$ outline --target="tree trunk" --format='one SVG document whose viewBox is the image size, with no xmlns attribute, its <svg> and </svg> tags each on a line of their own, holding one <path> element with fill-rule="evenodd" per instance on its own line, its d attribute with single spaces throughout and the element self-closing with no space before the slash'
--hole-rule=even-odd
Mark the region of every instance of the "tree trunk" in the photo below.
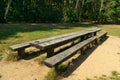
<svg viewBox="0 0 120 80">
<path fill-rule="evenodd" d="M 100 19 L 102 12 L 103 4 L 103 0 L 101 0 L 101 3 L 99 11 L 98 19 L 98 23 L 101 22 Z"/>
<path fill-rule="evenodd" d="M 84 6 L 85 0 L 82 0 L 82 2 L 80 12 L 80 18 L 81 18 L 83 12 L 83 8 Z M 80 21 L 80 19 L 78 20 Z"/>
<path fill-rule="evenodd" d="M 76 1 L 75 9 L 77 9 L 79 1 L 79 0 Z"/>
<path fill-rule="evenodd" d="M 11 4 L 12 2 L 12 0 L 8 0 L 8 2 L 7 7 L 5 12 L 4 19 L 6 20 L 7 15 Z"/>
</svg>

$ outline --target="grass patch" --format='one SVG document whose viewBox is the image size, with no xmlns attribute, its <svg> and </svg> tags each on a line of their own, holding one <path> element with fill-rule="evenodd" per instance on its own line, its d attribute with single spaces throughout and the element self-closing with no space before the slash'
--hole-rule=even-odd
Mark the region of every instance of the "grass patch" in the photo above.
<svg viewBox="0 0 120 80">
<path fill-rule="evenodd" d="M 120 25 L 99 25 L 100 28 L 102 28 L 102 30 L 108 32 L 109 35 L 116 36 L 120 37 Z"/>
<path fill-rule="evenodd" d="M 9 50 L 10 52 L 9 47 L 10 46 L 16 44 L 17 44 L 30 41 L 39 39 L 46 38 L 53 36 L 59 35 L 67 33 L 69 33 L 82 30 L 87 28 L 88 27 L 90 26 L 88 24 L 87 27 L 80 27 L 80 25 L 72 24 L 0 24 L 0 52 L 4 53 L 5 50 Z"/>
<path fill-rule="evenodd" d="M 47 74 L 47 76 L 45 76 L 45 80 L 55 80 L 56 76 L 57 78 L 57 74 L 55 70 L 55 69 L 52 68 Z"/>
<path fill-rule="evenodd" d="M 60 75 L 66 71 L 68 67 L 68 65 L 66 64 L 60 64 L 55 67 L 55 72 L 56 70 L 57 74 L 61 74 Z"/>
<path fill-rule="evenodd" d="M 17 61 L 18 59 L 19 58 L 17 53 L 9 53 L 6 58 L 7 61 Z"/>
<path fill-rule="evenodd" d="M 62 74 L 67 70 L 68 66 L 69 65 L 64 64 L 60 64 L 56 66 L 54 67 L 56 68 L 53 68 L 50 70 L 45 78 L 47 80 L 58 80 L 62 78 Z"/>
<path fill-rule="evenodd" d="M 110 76 L 104 75 L 103 75 L 99 77 L 96 76 L 92 79 L 88 78 L 85 80 L 120 80 L 120 73 L 119 73 L 116 71 L 112 71 Z"/>
<path fill-rule="evenodd" d="M 46 56 L 45 55 L 41 55 L 41 56 L 34 60 L 38 62 L 38 64 L 42 65 L 44 60 L 46 59 Z"/>
<path fill-rule="evenodd" d="M 96 40 L 98 45 L 99 43 L 100 45 L 100 39 L 98 38 Z"/>
<path fill-rule="evenodd" d="M 0 61 L 3 59 L 3 55 L 1 53 L 0 56 Z"/>
</svg>

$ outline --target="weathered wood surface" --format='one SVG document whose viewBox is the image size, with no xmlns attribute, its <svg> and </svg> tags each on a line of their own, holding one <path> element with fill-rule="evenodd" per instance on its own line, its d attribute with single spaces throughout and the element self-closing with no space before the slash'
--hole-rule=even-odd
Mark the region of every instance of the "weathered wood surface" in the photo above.
<svg viewBox="0 0 120 80">
<path fill-rule="evenodd" d="M 101 33 L 97 36 L 98 38 L 105 37 L 107 36 L 107 32 L 103 32 Z"/>
<path fill-rule="evenodd" d="M 43 50 L 50 47 L 57 47 L 64 44 L 76 39 L 81 37 L 82 36 L 88 35 L 94 33 L 98 32 L 98 31 L 102 29 L 98 28 L 93 28 L 91 29 L 82 31 L 78 32 L 77 32 L 74 34 L 68 36 L 64 36 L 59 38 L 57 38 L 50 40 L 42 42 L 39 42 L 31 43 L 31 45 L 41 49 L 42 50 Z"/>
<path fill-rule="evenodd" d="M 10 45 L 10 49 L 14 50 L 14 51 L 18 50 L 22 48 L 25 48 L 30 46 L 30 43 L 40 43 L 53 40 L 56 39 L 64 38 L 65 37 L 70 36 L 81 33 L 88 31 L 90 32 L 90 31 L 92 32 L 96 31 L 97 32 L 101 30 L 100 28 L 91 28 L 89 29 L 80 31 L 67 34 L 60 35 L 48 38 L 41 39 L 32 41 L 19 44 L 11 46 Z"/>
<path fill-rule="evenodd" d="M 75 54 L 76 54 L 77 51 L 81 49 L 85 46 L 89 44 L 97 39 L 102 37 L 103 35 L 105 37 L 107 33 L 105 32 L 103 33 L 101 33 L 101 34 L 90 38 L 81 42 L 66 50 L 60 53 L 49 58 L 44 61 L 44 62 L 48 67 L 52 67 L 66 60 L 71 57 Z"/>
</svg>

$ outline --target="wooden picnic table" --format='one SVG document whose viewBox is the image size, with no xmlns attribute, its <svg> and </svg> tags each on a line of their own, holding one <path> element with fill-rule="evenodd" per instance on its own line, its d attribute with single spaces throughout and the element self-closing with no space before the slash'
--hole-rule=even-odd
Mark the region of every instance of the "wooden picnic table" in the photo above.
<svg viewBox="0 0 120 80">
<path fill-rule="evenodd" d="M 58 47 L 62 45 L 72 41 L 78 38 L 81 38 L 81 41 L 83 37 L 83 39 L 87 38 L 86 39 L 92 36 L 95 36 L 97 32 L 101 30 L 100 28 L 93 28 L 85 30 L 72 33 L 59 36 L 57 38 L 55 37 L 48 38 L 44 40 L 40 40 L 39 42 L 39 40 L 34 42 L 29 43 L 32 44 L 30 45 L 38 48 L 41 50 L 46 50 L 47 52 L 48 57 L 52 56 L 53 54 L 50 53 L 54 53 L 54 48 Z"/>
</svg>

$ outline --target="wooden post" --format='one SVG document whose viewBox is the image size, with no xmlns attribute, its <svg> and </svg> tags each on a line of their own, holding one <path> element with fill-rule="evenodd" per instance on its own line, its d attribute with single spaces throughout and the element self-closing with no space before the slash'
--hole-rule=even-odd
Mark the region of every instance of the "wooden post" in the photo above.
<svg viewBox="0 0 120 80">
<path fill-rule="evenodd" d="M 96 36 L 97 32 L 94 32 L 94 36 Z"/>
<path fill-rule="evenodd" d="M 81 55 L 85 54 L 84 53 L 84 47 L 82 47 L 81 50 Z"/>
<path fill-rule="evenodd" d="M 84 36 L 81 36 L 81 41 L 85 40 L 84 39 Z"/>
<path fill-rule="evenodd" d="M 25 50 L 26 49 L 22 48 L 17 50 L 18 52 L 18 54 L 19 58 L 23 58 L 25 54 Z"/>
<path fill-rule="evenodd" d="M 97 38 L 96 40 L 95 38 L 95 43 L 96 45 L 99 44 L 99 38 Z"/>
<path fill-rule="evenodd" d="M 48 58 L 54 55 L 54 48 L 48 48 L 47 51 L 47 58 Z"/>
<path fill-rule="evenodd" d="M 85 40 L 87 35 L 83 35 L 85 36 L 81 36 L 81 41 Z"/>
</svg>

